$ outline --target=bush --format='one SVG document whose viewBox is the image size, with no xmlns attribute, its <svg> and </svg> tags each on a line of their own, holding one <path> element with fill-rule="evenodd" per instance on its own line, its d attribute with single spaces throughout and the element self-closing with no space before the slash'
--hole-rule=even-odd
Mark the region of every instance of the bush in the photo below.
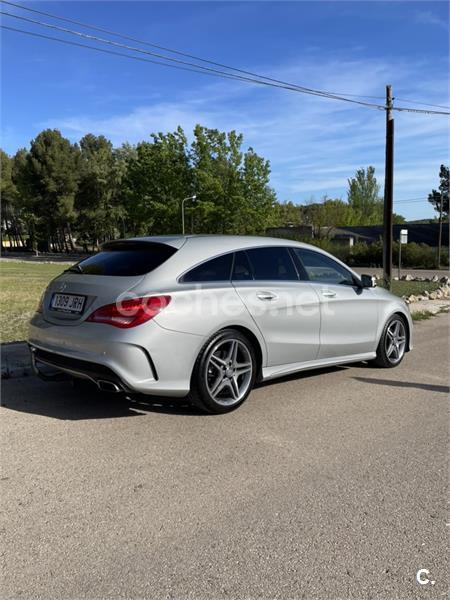
<svg viewBox="0 0 450 600">
<path fill-rule="evenodd" d="M 437 248 L 429 246 L 425 244 L 409 243 L 402 246 L 402 256 L 401 258 L 402 266 L 406 268 L 417 268 L 430 269 L 437 268 Z M 357 244 L 351 249 L 348 264 L 356 266 L 381 267 L 383 262 L 383 247 L 382 240 L 369 245 L 362 243 Z M 441 266 L 449 266 L 449 256 L 448 249 L 443 247 L 441 253 Z M 393 245 L 393 264 L 398 267 L 399 245 L 396 241 Z"/>
<path fill-rule="evenodd" d="M 330 253 L 350 266 L 359 267 L 374 267 L 381 268 L 383 264 L 383 244 L 382 240 L 368 244 L 362 242 L 358 242 L 352 247 L 343 242 L 326 239 L 315 239 L 307 238 L 293 234 L 291 239 L 316 246 Z M 413 268 L 432 269 L 437 268 L 437 248 L 425 244 L 409 243 L 402 246 L 402 267 L 409 268 Z M 448 248 L 442 246 L 441 255 L 441 266 L 449 266 L 449 253 Z M 393 243 L 393 265 L 398 266 L 399 246 L 397 242 Z"/>
<path fill-rule="evenodd" d="M 403 245 L 401 261 L 403 266 L 411 268 L 411 267 L 422 268 L 437 268 L 437 248 L 424 244 L 408 243 L 410 244 Z M 449 266 L 449 253 L 447 247 L 442 247 L 441 252 L 441 266 Z M 395 243 L 393 250 L 393 259 L 396 265 L 398 262 L 398 243 Z"/>
</svg>

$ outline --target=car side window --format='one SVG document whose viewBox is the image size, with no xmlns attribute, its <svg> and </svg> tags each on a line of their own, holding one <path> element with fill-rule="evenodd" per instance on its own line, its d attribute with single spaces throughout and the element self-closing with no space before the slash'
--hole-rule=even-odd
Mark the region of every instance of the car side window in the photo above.
<svg viewBox="0 0 450 600">
<path fill-rule="evenodd" d="M 298 276 L 292 259 L 287 247 L 265 247 L 245 250 L 251 265 L 253 273 L 254 280 L 277 281 L 298 281 Z"/>
<path fill-rule="evenodd" d="M 253 280 L 253 276 L 251 266 L 245 251 L 240 251 L 235 253 L 234 264 L 232 276 L 232 281 L 244 281 Z"/>
<path fill-rule="evenodd" d="M 293 248 L 294 252 L 299 259 L 310 281 L 327 284 L 332 284 L 355 285 L 355 281 L 353 275 L 344 267 L 332 259 L 324 255 L 314 251 L 301 248 Z"/>
<path fill-rule="evenodd" d="M 229 253 L 209 260 L 195 267 L 181 277 L 180 282 L 185 283 L 189 282 L 202 283 L 221 281 L 230 281 L 232 263 L 233 259 L 233 253 Z"/>
</svg>

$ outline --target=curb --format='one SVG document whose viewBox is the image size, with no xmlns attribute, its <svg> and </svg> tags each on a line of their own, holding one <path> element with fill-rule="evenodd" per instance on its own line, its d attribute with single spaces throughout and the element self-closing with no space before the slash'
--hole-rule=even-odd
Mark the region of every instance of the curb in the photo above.
<svg viewBox="0 0 450 600">
<path fill-rule="evenodd" d="M 33 374 L 28 346 L 26 342 L 9 342 L 11 343 L 1 344 L 1 380 L 6 379 L 24 377 L 29 376 Z"/>
</svg>

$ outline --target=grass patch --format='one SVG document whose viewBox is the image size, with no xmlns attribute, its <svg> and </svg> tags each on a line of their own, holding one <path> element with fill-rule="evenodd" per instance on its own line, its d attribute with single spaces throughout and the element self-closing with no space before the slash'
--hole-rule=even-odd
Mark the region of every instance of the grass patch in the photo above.
<svg viewBox="0 0 450 600">
<path fill-rule="evenodd" d="M 33 263 L 21 261 L 8 260 L 0 260 L 0 327 L 2 342 L 20 341 L 26 339 L 28 331 L 28 324 L 38 304 L 41 295 L 50 281 L 64 270 L 68 268 L 68 264 Z"/>
<path fill-rule="evenodd" d="M 413 321 L 420 321 L 427 320 L 435 316 L 435 313 L 432 312 L 427 310 L 422 310 L 424 311 L 417 311 L 411 314 Z"/>
<path fill-rule="evenodd" d="M 397 281 L 391 281 L 391 292 L 398 296 L 408 296 L 412 294 L 416 295 L 420 295 L 427 291 L 431 293 L 439 288 L 441 284 L 438 282 L 407 281 L 406 281 L 401 280 Z M 378 282 L 378 285 L 384 287 L 381 282 Z"/>
<path fill-rule="evenodd" d="M 427 320 L 437 315 L 442 314 L 450 314 L 450 310 L 449 307 L 442 307 L 437 311 L 430 311 L 426 310 L 413 312 L 411 315 L 414 322 L 415 321 L 420 321 Z"/>
</svg>

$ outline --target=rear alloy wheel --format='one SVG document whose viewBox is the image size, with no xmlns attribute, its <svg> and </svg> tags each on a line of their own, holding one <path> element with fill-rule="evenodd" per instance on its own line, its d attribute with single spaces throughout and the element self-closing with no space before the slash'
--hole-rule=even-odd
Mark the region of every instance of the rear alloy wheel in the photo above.
<svg viewBox="0 0 450 600">
<path fill-rule="evenodd" d="M 232 410 L 241 404 L 248 396 L 253 386 L 256 373 L 256 363 L 254 350 L 252 345 L 246 337 L 236 330 L 229 329 L 220 332 L 207 342 L 200 353 L 194 369 L 190 399 L 198 407 L 211 413 L 224 413 Z"/>
<path fill-rule="evenodd" d="M 386 324 L 377 349 L 377 356 L 373 363 L 378 366 L 386 368 L 391 368 L 397 366 L 403 360 L 407 345 L 407 331 L 405 323 L 402 317 L 394 315 Z"/>
</svg>

